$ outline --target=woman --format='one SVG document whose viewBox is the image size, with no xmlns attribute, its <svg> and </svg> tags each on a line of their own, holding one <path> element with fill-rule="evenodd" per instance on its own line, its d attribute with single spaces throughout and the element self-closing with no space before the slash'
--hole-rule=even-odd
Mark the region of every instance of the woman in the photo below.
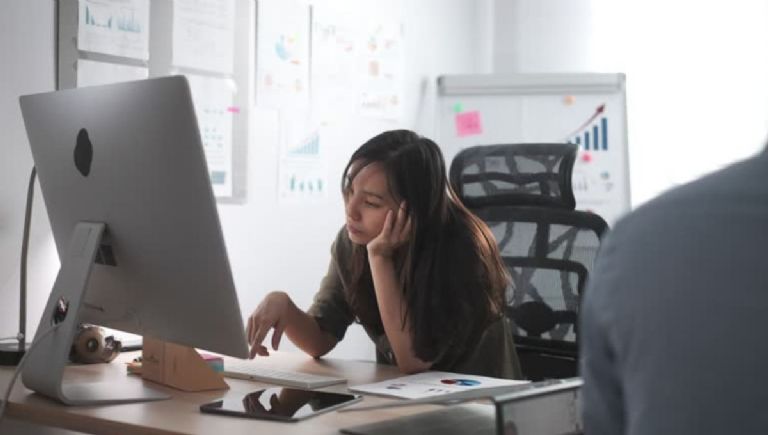
<svg viewBox="0 0 768 435">
<path fill-rule="evenodd" d="M 272 345 L 276 350 L 284 332 L 300 348 L 315 358 L 326 354 L 342 339 L 348 326 L 354 321 L 360 322 L 377 347 L 377 361 L 397 365 L 403 373 L 439 370 L 507 378 L 520 378 L 520 368 L 514 349 L 509 321 L 502 314 L 508 278 L 493 237 L 486 225 L 465 208 L 448 185 L 444 161 L 438 146 L 432 141 L 406 129 L 383 132 L 362 145 L 352 156 L 343 174 L 342 185 L 347 223 L 338 234 L 331 250 L 332 258 L 329 270 L 309 310 L 303 313 L 284 292 L 275 292 L 268 294 L 248 320 L 247 335 L 251 346 L 251 357 L 270 354 L 262 342 L 269 330 L 273 330 Z"/>
</svg>

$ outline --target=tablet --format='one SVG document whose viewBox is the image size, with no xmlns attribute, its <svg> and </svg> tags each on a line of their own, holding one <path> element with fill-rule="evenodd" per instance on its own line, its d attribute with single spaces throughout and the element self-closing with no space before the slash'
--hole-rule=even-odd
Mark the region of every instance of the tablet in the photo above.
<svg viewBox="0 0 768 435">
<path fill-rule="evenodd" d="M 255 391 L 244 395 L 235 395 L 226 397 L 220 400 L 205 404 L 200 406 L 201 412 L 221 414 L 251 418 L 287 421 L 298 421 L 325 412 L 330 411 L 361 400 L 363 396 L 359 395 L 278 387 Z"/>
</svg>

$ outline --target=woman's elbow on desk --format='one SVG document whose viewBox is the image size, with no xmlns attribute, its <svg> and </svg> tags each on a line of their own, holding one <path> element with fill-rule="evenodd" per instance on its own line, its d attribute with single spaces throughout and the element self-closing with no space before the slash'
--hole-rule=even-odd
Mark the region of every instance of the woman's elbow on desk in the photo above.
<svg viewBox="0 0 768 435">
<path fill-rule="evenodd" d="M 407 375 L 420 373 L 431 369 L 432 363 L 418 360 L 413 360 L 415 361 L 400 362 L 399 360 L 397 364 L 398 368 L 402 373 Z"/>
<path fill-rule="evenodd" d="M 307 352 L 311 357 L 315 359 L 319 359 L 326 355 L 331 349 L 331 348 L 327 349 L 313 349 Z"/>
<path fill-rule="evenodd" d="M 324 356 L 334 348 L 338 342 L 334 337 L 327 333 L 321 333 L 319 337 L 316 337 L 316 340 L 311 340 L 303 346 L 299 346 L 302 350 L 313 358 L 317 359 Z"/>
</svg>

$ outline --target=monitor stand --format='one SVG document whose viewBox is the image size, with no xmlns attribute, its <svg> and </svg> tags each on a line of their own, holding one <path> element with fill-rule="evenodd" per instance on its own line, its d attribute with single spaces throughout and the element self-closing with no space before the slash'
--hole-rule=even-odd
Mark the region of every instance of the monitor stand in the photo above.
<svg viewBox="0 0 768 435">
<path fill-rule="evenodd" d="M 72 238 L 66 252 L 61 260 L 61 266 L 42 317 L 36 332 L 35 341 L 40 340 L 28 354 L 22 373 L 22 381 L 27 388 L 68 405 L 90 405 L 128 403 L 168 399 L 168 395 L 145 386 L 143 381 L 138 379 L 134 382 L 63 383 L 64 370 L 67 364 L 71 346 L 78 328 L 80 314 L 90 274 L 106 228 L 104 223 L 79 222 L 75 227 Z M 44 337 L 40 337 L 55 324 L 59 324 L 58 329 Z"/>
</svg>

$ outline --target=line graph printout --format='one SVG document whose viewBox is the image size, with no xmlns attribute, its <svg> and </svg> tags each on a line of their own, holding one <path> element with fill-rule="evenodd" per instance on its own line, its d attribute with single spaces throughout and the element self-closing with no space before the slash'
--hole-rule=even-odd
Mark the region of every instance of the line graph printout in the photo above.
<svg viewBox="0 0 768 435">
<path fill-rule="evenodd" d="M 144 60 L 149 60 L 149 0 L 80 0 L 78 4 L 79 25 L 77 42 L 79 50 Z"/>
</svg>

